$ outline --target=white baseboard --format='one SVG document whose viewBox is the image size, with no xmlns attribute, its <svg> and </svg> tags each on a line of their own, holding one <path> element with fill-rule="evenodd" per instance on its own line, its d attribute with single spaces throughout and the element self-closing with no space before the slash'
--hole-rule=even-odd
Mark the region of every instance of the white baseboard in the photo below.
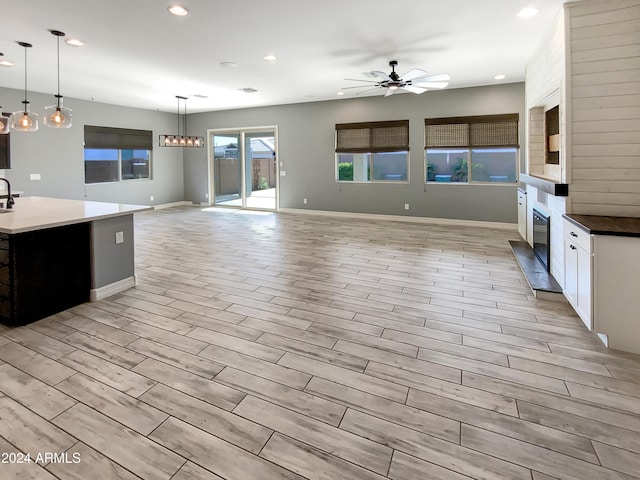
<svg viewBox="0 0 640 480">
<path fill-rule="evenodd" d="M 279 213 L 285 213 L 302 214 L 337 217 L 395 221 L 415 223 L 478 227 L 485 228 L 490 228 L 517 231 L 517 223 L 506 223 L 453 219 L 430 217 L 404 216 L 395 215 L 375 214 L 314 210 L 287 208 L 280 208 Z"/>
<path fill-rule="evenodd" d="M 193 206 L 193 203 L 189 201 L 177 201 L 179 202 L 174 202 L 163 204 L 153 206 L 154 210 L 159 210 L 169 208 L 180 206 Z"/>
<path fill-rule="evenodd" d="M 136 284 L 136 280 L 135 276 L 132 276 L 115 282 L 96 289 L 91 289 L 90 294 L 90 301 L 93 302 L 99 301 L 108 297 L 116 294 L 126 290 L 135 286 Z"/>
</svg>

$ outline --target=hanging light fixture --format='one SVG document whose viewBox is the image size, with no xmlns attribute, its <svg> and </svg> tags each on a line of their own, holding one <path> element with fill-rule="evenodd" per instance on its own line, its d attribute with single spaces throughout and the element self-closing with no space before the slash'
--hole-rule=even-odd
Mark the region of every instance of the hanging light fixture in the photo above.
<svg viewBox="0 0 640 480">
<path fill-rule="evenodd" d="M 25 98 L 23 102 L 25 110 L 13 112 L 11 116 L 11 128 L 17 131 L 32 132 L 38 130 L 38 122 L 39 116 L 38 114 L 29 112 L 28 108 L 29 102 L 27 98 L 27 49 L 32 47 L 31 44 L 24 42 L 15 42 L 24 48 L 25 55 Z"/>
<path fill-rule="evenodd" d="M 67 108 L 62 105 L 62 101 L 63 97 L 60 93 L 60 37 L 65 36 L 65 33 L 57 30 L 50 30 L 51 34 L 57 37 L 57 93 L 55 97 L 57 100 L 57 104 L 52 106 L 45 107 L 44 123 L 47 127 L 56 128 L 69 128 L 72 124 L 71 119 L 72 113 L 71 109 Z"/>
<path fill-rule="evenodd" d="M 175 135 L 168 134 L 160 135 L 159 140 L 159 145 L 166 147 L 193 147 L 197 148 L 204 147 L 204 137 L 194 136 L 188 136 L 187 131 L 187 112 L 186 103 L 187 97 L 180 96 L 176 96 L 178 103 L 177 115 L 178 119 L 178 127 L 177 134 Z M 180 120 L 180 103 L 182 99 L 184 102 L 184 135 L 180 134 L 181 121 Z"/>
</svg>

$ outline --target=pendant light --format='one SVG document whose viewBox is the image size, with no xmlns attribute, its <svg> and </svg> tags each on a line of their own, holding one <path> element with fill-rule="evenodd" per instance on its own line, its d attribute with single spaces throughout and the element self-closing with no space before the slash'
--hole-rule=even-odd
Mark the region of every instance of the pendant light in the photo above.
<svg viewBox="0 0 640 480">
<path fill-rule="evenodd" d="M 38 130 L 38 124 L 39 114 L 28 112 L 28 107 L 29 103 L 27 97 L 27 49 L 32 47 L 31 44 L 24 42 L 15 42 L 24 48 L 25 55 L 25 98 L 23 102 L 24 106 L 24 110 L 22 111 L 13 112 L 11 116 L 11 128 L 17 131 L 32 132 Z"/>
<path fill-rule="evenodd" d="M 187 136 L 187 114 L 186 103 L 187 97 L 177 96 L 178 102 L 178 109 L 177 113 L 178 121 L 178 127 L 177 134 L 175 135 L 168 134 L 160 135 L 159 140 L 159 146 L 168 147 L 192 147 L 197 148 L 204 147 L 204 137 L 194 136 Z M 180 136 L 180 103 L 182 99 L 184 102 L 184 134 Z"/>
<path fill-rule="evenodd" d="M 57 37 L 57 93 L 55 97 L 57 100 L 57 104 L 52 106 L 45 107 L 44 123 L 47 127 L 56 128 L 69 128 L 72 124 L 71 120 L 72 112 L 70 108 L 63 107 L 62 102 L 63 97 L 60 93 L 60 37 L 65 36 L 65 33 L 57 30 L 50 30 L 51 34 Z"/>
</svg>

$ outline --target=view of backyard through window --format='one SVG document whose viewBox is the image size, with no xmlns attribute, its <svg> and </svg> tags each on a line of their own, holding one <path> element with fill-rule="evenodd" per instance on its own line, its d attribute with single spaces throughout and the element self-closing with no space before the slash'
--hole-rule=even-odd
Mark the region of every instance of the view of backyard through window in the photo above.
<svg viewBox="0 0 640 480">
<path fill-rule="evenodd" d="M 516 183 L 517 165 L 517 148 L 484 148 L 482 149 L 426 149 L 426 182 L 462 183 L 477 182 L 502 183 Z"/>
<path fill-rule="evenodd" d="M 381 181 L 408 181 L 408 152 L 403 152 L 352 153 L 341 153 L 337 154 L 338 169 L 338 181 L 351 181 L 358 182 Z"/>
<path fill-rule="evenodd" d="M 123 149 L 107 149 L 85 148 L 84 153 L 85 175 L 85 183 L 89 184 L 93 183 L 116 182 L 120 180 L 143 179 L 150 179 L 151 150 Z"/>
</svg>

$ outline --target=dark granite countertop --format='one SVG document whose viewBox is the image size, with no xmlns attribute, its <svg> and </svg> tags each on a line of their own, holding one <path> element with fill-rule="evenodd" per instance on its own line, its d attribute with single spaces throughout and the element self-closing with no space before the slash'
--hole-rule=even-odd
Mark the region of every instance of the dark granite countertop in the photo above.
<svg viewBox="0 0 640 480">
<path fill-rule="evenodd" d="M 591 234 L 636 237 L 640 237 L 640 218 L 632 217 L 616 217 L 612 216 L 582 215 L 566 214 L 562 216 L 584 230 Z"/>
</svg>

